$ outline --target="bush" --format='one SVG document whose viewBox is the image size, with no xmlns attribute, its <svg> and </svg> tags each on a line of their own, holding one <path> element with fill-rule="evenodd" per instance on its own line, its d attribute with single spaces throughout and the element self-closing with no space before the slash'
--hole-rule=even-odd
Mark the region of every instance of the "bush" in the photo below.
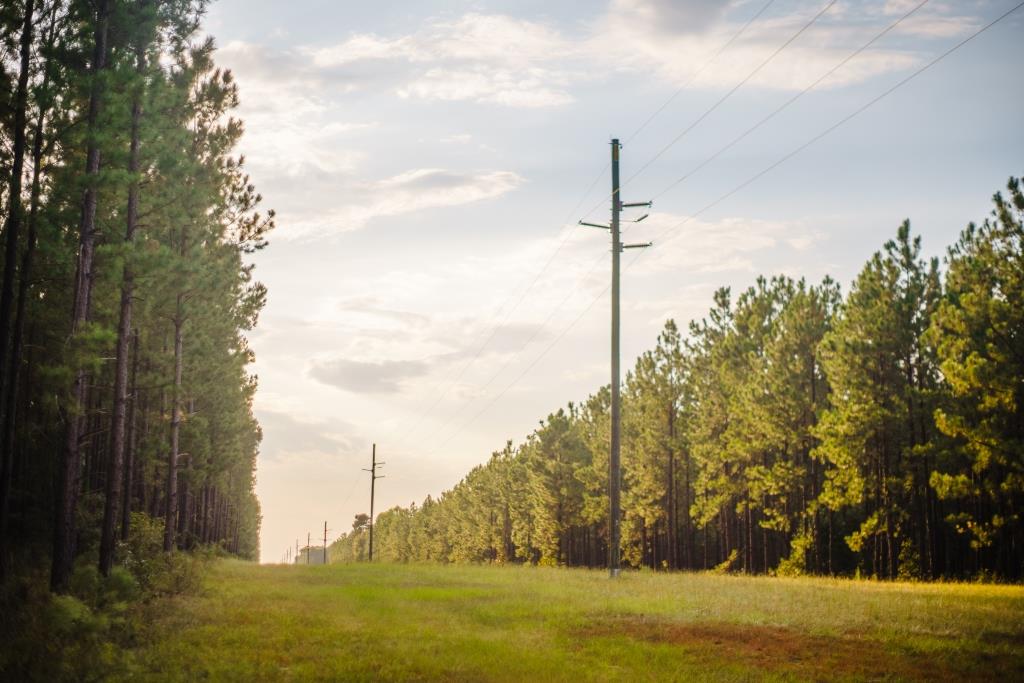
<svg viewBox="0 0 1024 683">
<path fill-rule="evenodd" d="M 158 597 L 199 591 L 206 563 L 218 553 L 212 548 L 186 552 L 164 553 L 162 549 L 162 522 L 136 512 L 132 515 L 130 540 L 118 547 L 117 563 L 106 578 L 98 572 L 95 553 L 85 552 L 76 562 L 70 581 L 68 595 L 54 595 L 49 592 L 46 573 L 40 569 L 34 575 L 12 579 L 0 588 L 0 680 L 37 681 L 63 681 L 100 680 L 132 673 L 134 665 L 132 648 L 138 638 L 144 606 Z"/>
<path fill-rule="evenodd" d="M 0 636 L 4 643 L 0 656 L 0 679 L 24 681 L 67 681 L 100 680 L 131 669 L 131 654 L 120 647 L 117 637 L 124 633 L 125 618 L 109 610 L 97 609 L 75 595 L 53 595 L 49 593 L 44 575 L 19 580 L 15 586 L 4 590 Z M 95 581 L 99 574 L 76 568 L 76 588 L 97 599 L 104 593 L 103 583 Z"/>
</svg>

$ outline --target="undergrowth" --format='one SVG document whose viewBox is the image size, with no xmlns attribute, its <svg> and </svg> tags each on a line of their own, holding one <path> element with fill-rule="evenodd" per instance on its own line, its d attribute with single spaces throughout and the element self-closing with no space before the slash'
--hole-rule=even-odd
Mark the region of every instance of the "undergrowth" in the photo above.
<svg viewBox="0 0 1024 683">
<path fill-rule="evenodd" d="M 148 615 L 169 597 L 199 593 L 209 560 L 221 553 L 217 548 L 204 548 L 189 552 L 164 553 L 162 549 L 162 522 L 135 512 L 132 516 L 130 540 L 118 546 L 115 565 L 107 578 L 99 573 L 96 553 L 88 552 L 77 558 L 68 594 L 57 595 L 49 591 L 46 567 L 36 567 L 13 576 L 0 587 L 0 679 L 24 681 L 93 681 L 130 673 L 137 668 L 134 649 L 148 620 Z"/>
</svg>

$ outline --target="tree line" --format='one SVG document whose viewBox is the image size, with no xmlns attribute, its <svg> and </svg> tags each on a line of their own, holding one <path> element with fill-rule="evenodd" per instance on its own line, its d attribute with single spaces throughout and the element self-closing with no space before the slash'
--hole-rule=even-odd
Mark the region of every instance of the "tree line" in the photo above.
<svg viewBox="0 0 1024 683">
<path fill-rule="evenodd" d="M 690 324 L 686 335 L 669 319 L 653 348 L 640 356 L 624 381 L 622 423 L 622 558 L 631 567 L 794 574 L 860 575 L 890 579 L 985 577 L 1019 581 L 1024 572 L 1024 200 L 1019 180 L 1010 178 L 1006 195 L 996 193 L 992 215 L 979 224 L 969 224 L 941 262 L 924 259 L 908 221 L 863 267 L 845 297 L 830 277 L 816 284 L 784 277 L 761 278 L 736 297 L 726 287 L 717 291 L 707 316 Z M 610 390 L 606 385 L 585 400 L 551 413 L 518 447 L 509 442 L 442 496 L 380 513 L 374 524 L 375 555 L 390 561 L 515 562 L 592 567 L 607 565 Z M 332 561 L 365 560 L 369 518 L 364 514 L 329 550 Z"/>
<path fill-rule="evenodd" d="M 261 201 L 235 149 L 244 127 L 233 113 L 239 97 L 232 74 L 214 64 L 214 42 L 198 37 L 206 0 L 22 0 L 3 4 L 0 14 L 0 205 L 3 249 L 0 288 L 0 567 L 5 575 L 36 571 L 45 557 L 53 591 L 66 592 L 76 563 L 90 563 L 107 576 L 133 531 L 133 513 L 161 521 L 164 552 L 215 543 L 240 556 L 256 558 L 260 513 L 253 489 L 260 430 L 250 408 L 257 381 L 246 369 L 253 359 L 244 334 L 255 325 L 266 295 L 244 256 L 265 246 L 274 214 L 257 209 Z"/>
</svg>

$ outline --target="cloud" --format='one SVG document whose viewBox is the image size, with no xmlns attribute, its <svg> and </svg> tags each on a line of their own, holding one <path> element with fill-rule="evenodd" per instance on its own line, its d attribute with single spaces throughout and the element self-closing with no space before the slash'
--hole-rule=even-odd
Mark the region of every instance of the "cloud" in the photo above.
<svg viewBox="0 0 1024 683">
<path fill-rule="evenodd" d="M 670 84 L 703 88 L 729 88 L 740 82 L 768 59 L 772 58 L 750 81 L 747 86 L 778 90 L 800 90 L 829 70 L 891 21 L 893 17 L 880 17 L 879 7 L 859 5 L 852 18 L 836 21 L 841 5 L 834 6 L 797 40 L 776 56 L 775 51 L 821 8 L 806 9 L 794 15 L 774 16 L 769 12 L 751 24 L 725 53 L 717 54 L 722 46 L 731 41 L 754 10 L 746 5 L 742 11 L 725 15 L 708 8 L 702 10 L 703 30 L 696 32 L 673 30 L 673 15 L 662 3 L 648 0 L 624 0 L 612 4 L 609 14 L 597 21 L 590 50 L 599 51 L 630 71 L 653 74 Z M 905 49 L 886 49 L 876 46 L 861 54 L 830 77 L 823 87 L 838 87 L 862 82 L 882 74 L 909 68 L 918 62 L 917 54 Z M 702 3 L 694 3 L 699 10 Z"/>
<path fill-rule="evenodd" d="M 430 319 L 427 315 L 406 311 L 392 309 L 384 306 L 379 298 L 370 296 L 352 297 L 345 299 L 338 303 L 337 310 L 347 315 L 354 313 L 389 321 L 393 321 L 405 328 L 422 327 L 428 324 Z"/>
<path fill-rule="evenodd" d="M 352 184 L 350 194 L 358 198 L 356 202 L 328 212 L 311 212 L 308 217 L 300 216 L 289 224 L 289 231 L 282 237 L 293 238 L 344 232 L 361 229 L 375 218 L 399 215 L 427 209 L 459 206 L 498 197 L 514 190 L 525 181 L 522 177 L 511 171 L 458 172 L 440 168 L 424 168 L 410 170 L 378 181 Z"/>
<path fill-rule="evenodd" d="M 676 33 L 700 33 L 722 17 L 729 4 L 718 0 L 690 0 L 686 2 L 675 0 L 613 0 L 611 12 L 624 21 L 639 22 L 656 31 Z"/>
<path fill-rule="evenodd" d="M 563 75 L 555 75 L 541 68 L 533 68 L 524 72 L 510 69 L 496 69 L 486 65 L 464 69 L 451 69 L 437 68 L 429 70 L 416 80 L 399 89 L 397 94 L 403 98 L 414 97 L 447 101 L 467 100 L 527 108 L 540 108 L 557 106 L 570 103 L 574 100 L 564 89 L 569 79 Z"/>
<path fill-rule="evenodd" d="M 331 456 L 340 453 L 349 453 L 361 448 L 361 441 L 350 436 L 353 431 L 352 426 L 342 423 L 303 419 L 282 411 L 259 408 L 256 413 L 263 433 L 263 438 L 260 449 L 260 455 L 262 460 L 278 460 L 288 454 L 315 455 Z"/>
<path fill-rule="evenodd" d="M 680 269 L 695 273 L 754 272 L 761 266 L 755 264 L 754 254 L 782 247 L 799 252 L 805 251 L 818 241 L 820 235 L 805 226 L 796 223 L 731 217 L 713 221 L 695 220 L 672 214 L 653 213 L 644 223 L 643 239 L 654 238 L 654 247 L 636 261 L 639 271 L 649 273 Z"/>
<path fill-rule="evenodd" d="M 522 108 L 560 107 L 572 102 L 574 86 L 624 72 L 652 75 L 674 86 L 692 82 L 695 87 L 731 87 L 774 51 L 814 14 L 817 6 L 794 13 L 771 9 L 750 25 L 730 49 L 709 64 L 705 62 L 745 24 L 760 5 L 702 0 L 612 0 L 602 14 L 569 32 L 548 21 L 533 21 L 508 15 L 470 12 L 456 18 L 427 20 L 414 32 L 394 36 L 358 32 L 334 44 L 277 49 L 236 41 L 222 47 L 218 60 L 241 73 L 247 112 L 288 106 L 295 121 L 337 96 L 359 90 L 391 91 L 401 98 L 475 102 Z M 751 86 L 790 90 L 804 87 L 897 16 L 912 10 L 918 0 L 877 0 L 869 3 L 838 3 L 756 77 Z M 897 29 L 902 35 L 937 38 L 959 35 L 977 26 L 979 21 L 955 3 L 933 3 L 918 11 Z M 913 46 L 879 47 L 866 51 L 829 81 L 828 88 L 857 83 L 887 72 L 908 68 L 919 61 Z"/>
<path fill-rule="evenodd" d="M 384 74 L 399 82 L 395 90 L 400 97 L 490 103 L 515 107 L 547 107 L 563 105 L 573 100 L 564 88 L 572 78 L 557 62 L 574 54 L 575 46 L 554 29 L 543 24 L 503 15 L 468 13 L 453 21 L 433 21 L 415 33 L 396 37 L 385 37 L 374 34 L 356 34 L 335 45 L 301 49 L 315 67 L 325 73 L 374 72 L 379 84 Z"/>
<path fill-rule="evenodd" d="M 355 393 L 376 394 L 391 394 L 399 392 L 406 381 L 427 375 L 430 365 L 424 361 L 396 361 L 366 362 L 340 358 L 326 360 L 314 361 L 309 368 L 309 376 L 322 383 Z"/>
<path fill-rule="evenodd" d="M 364 157 L 363 153 L 348 148 L 351 137 L 376 127 L 376 121 L 339 121 L 329 99 L 324 98 L 324 79 L 293 51 L 272 50 L 260 45 L 233 40 L 218 51 L 217 60 L 235 72 L 240 91 L 240 114 L 247 124 L 242 143 L 243 150 L 257 150 L 258 154 L 249 154 L 250 165 L 279 177 L 303 178 L 316 174 L 338 174 L 351 172 Z M 336 89 L 336 93 L 352 88 Z"/>
</svg>

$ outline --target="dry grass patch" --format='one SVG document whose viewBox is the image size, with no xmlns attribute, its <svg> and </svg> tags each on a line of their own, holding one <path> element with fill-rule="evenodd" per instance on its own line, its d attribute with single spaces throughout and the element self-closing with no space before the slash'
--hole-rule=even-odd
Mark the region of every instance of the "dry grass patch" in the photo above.
<svg viewBox="0 0 1024 683">
<path fill-rule="evenodd" d="M 940 653 L 890 645 L 862 634 L 849 634 L 845 636 L 812 635 L 787 627 L 720 622 L 708 623 L 675 622 L 642 616 L 626 616 L 605 620 L 577 631 L 574 636 L 581 639 L 598 638 L 626 638 L 645 642 L 678 646 L 689 656 L 711 666 L 724 662 L 741 665 L 755 671 L 779 674 L 813 681 L 856 680 L 959 681 L 1024 680 L 1024 661 L 990 658 L 984 670 L 977 670 L 978 662 L 960 660 L 952 653 Z"/>
</svg>

